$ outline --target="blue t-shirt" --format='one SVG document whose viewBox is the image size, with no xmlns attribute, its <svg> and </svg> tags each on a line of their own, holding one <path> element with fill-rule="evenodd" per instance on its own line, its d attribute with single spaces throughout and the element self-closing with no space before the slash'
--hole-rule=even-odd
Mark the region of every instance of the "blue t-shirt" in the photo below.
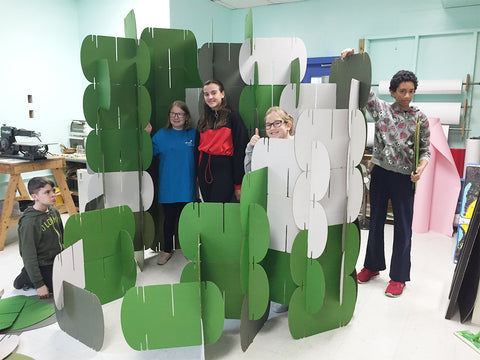
<svg viewBox="0 0 480 360">
<path fill-rule="evenodd" d="M 156 132 L 152 139 L 153 149 L 153 155 L 159 155 L 159 188 L 158 203 L 164 203 L 190 202 L 196 200 L 195 193 L 195 172 L 194 167 L 195 129 L 182 130 L 168 129 L 163 128 Z"/>
</svg>

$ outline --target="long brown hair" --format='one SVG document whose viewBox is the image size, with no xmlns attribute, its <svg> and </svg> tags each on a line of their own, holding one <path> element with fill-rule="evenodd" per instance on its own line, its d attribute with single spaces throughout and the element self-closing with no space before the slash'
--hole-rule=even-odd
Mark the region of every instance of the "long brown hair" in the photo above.
<svg viewBox="0 0 480 360">
<path fill-rule="evenodd" d="M 168 110 L 168 120 L 166 125 L 165 126 L 166 129 L 171 129 L 172 125 L 170 121 L 170 113 L 173 107 L 177 107 L 181 109 L 181 110 L 185 112 L 185 118 L 184 129 L 187 130 L 191 128 L 191 117 L 189 109 L 186 103 L 180 100 L 175 100 L 170 106 Z"/>
<path fill-rule="evenodd" d="M 231 111 L 227 104 L 226 97 L 223 97 L 221 105 L 221 109 L 216 111 L 211 109 L 208 104 L 204 102 L 203 113 L 198 122 L 197 129 L 199 132 L 203 132 L 209 129 L 217 129 L 226 125 L 229 116 Z M 214 79 L 208 80 L 203 84 L 203 88 L 204 87 L 211 84 L 217 84 L 220 92 L 224 92 L 224 86 L 221 81 Z"/>
</svg>

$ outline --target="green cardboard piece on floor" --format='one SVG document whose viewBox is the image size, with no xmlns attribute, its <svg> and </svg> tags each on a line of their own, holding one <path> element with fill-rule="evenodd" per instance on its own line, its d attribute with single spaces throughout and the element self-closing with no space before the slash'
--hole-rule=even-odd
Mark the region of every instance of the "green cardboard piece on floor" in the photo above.
<svg viewBox="0 0 480 360">
<path fill-rule="evenodd" d="M 360 91 L 358 108 L 362 108 L 366 105 L 371 86 L 371 62 L 368 53 L 362 53 L 360 54 L 356 54 L 346 57 L 344 61 L 338 58 L 333 61 L 330 71 L 329 79 L 329 83 L 337 83 L 336 95 L 337 93 L 336 109 L 349 109 L 349 99 L 351 80 L 353 78 L 360 81 Z"/>
<path fill-rule="evenodd" d="M 243 297 L 240 279 L 240 255 L 243 235 L 240 222 L 240 203 L 189 203 L 184 207 L 179 220 L 179 238 L 181 247 L 186 258 L 192 261 L 197 261 L 198 241 L 199 235 L 201 243 L 200 247 L 201 281 L 210 281 L 216 284 L 225 295 L 225 309 L 226 317 L 239 319 Z M 197 281 L 198 276 L 193 277 L 193 271 L 181 275 L 181 281 Z"/>
<path fill-rule="evenodd" d="M 323 304 L 325 293 L 325 280 L 323 270 L 321 266 L 316 260 L 307 257 L 308 251 L 308 231 L 302 231 L 297 236 L 292 246 L 291 259 L 291 272 L 293 280 L 298 286 L 296 292 L 300 291 L 305 292 L 305 302 L 304 306 L 307 312 L 312 314 L 319 311 Z"/>
<path fill-rule="evenodd" d="M 246 295 L 243 302 L 242 307 L 240 323 L 240 333 L 241 349 L 245 352 L 253 341 L 258 332 L 262 329 L 269 316 L 270 310 L 270 303 L 269 301 L 265 312 L 261 318 L 257 320 L 250 320 L 249 313 L 250 313 L 249 304 L 249 299 L 248 295 Z"/>
<path fill-rule="evenodd" d="M 11 327 L 19 315 L 26 303 L 26 298 L 21 296 L 16 296 L 7 298 L 0 300 L 0 330 L 7 329 Z"/>
<path fill-rule="evenodd" d="M 207 343 L 215 342 L 220 336 L 223 329 L 224 319 L 222 296 L 217 286 L 210 282 L 204 283 L 193 282 L 187 283 L 148 286 L 131 288 L 126 294 L 123 300 L 121 310 L 121 323 L 124 336 L 129 346 L 136 350 L 160 349 L 165 348 L 201 345 Z"/>
<path fill-rule="evenodd" d="M 85 268 L 85 289 L 92 292 L 99 297 L 101 303 L 103 304 L 122 297 L 129 288 L 135 285 L 136 279 L 136 267 L 134 258 L 133 241 L 135 230 L 135 223 L 134 216 L 129 207 L 123 206 L 92 211 L 74 215 L 69 218 L 65 226 L 64 243 L 66 248 L 80 239 L 83 239 L 83 245 Z"/>
<path fill-rule="evenodd" d="M 325 250 L 317 260 L 323 269 L 325 281 L 325 296 L 323 305 L 319 311 L 313 314 L 308 311 L 305 305 L 307 302 L 307 292 L 299 288 L 295 291 L 290 301 L 289 314 L 289 328 L 292 336 L 297 339 L 334 329 L 346 325 L 351 320 L 355 306 L 357 293 L 356 282 L 352 275 L 353 271 L 346 272 L 343 281 L 343 289 L 340 289 L 340 278 L 342 262 L 342 225 L 329 226 L 327 243 Z M 355 256 L 355 251 L 358 247 L 359 238 L 354 229 L 358 229 L 354 223 L 348 223 L 347 228 L 345 242 L 345 246 L 346 260 L 349 256 L 358 257 L 358 251 Z M 298 236 L 307 236 L 307 234 L 300 234 L 307 231 L 302 231 Z M 340 291 L 342 291 L 342 303 L 340 303 Z M 351 259 L 344 262 L 352 262 Z"/>
<path fill-rule="evenodd" d="M 91 293 L 64 281 L 63 286 L 64 306 L 62 310 L 55 309 L 57 319 L 60 329 L 89 347 L 97 351 L 102 348 L 104 340 L 104 324 L 103 311 L 98 297 Z"/>
<path fill-rule="evenodd" d="M 22 295 L 14 296 L 14 297 L 5 299 L 0 301 L 0 303 L 8 299 L 13 302 L 17 302 L 20 304 L 24 304 L 19 313 L 17 317 L 13 323 L 8 329 L 8 331 L 13 331 L 23 329 L 39 322 L 51 316 L 55 312 L 53 306 L 47 304 L 41 301 L 34 297 L 30 297 Z"/>
</svg>

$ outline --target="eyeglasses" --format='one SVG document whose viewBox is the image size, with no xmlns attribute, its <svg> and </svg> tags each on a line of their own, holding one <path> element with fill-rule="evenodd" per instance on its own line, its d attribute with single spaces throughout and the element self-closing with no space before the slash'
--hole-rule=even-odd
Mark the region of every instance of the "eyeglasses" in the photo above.
<svg viewBox="0 0 480 360">
<path fill-rule="evenodd" d="M 272 125 L 275 128 L 277 128 L 281 126 L 284 122 L 283 120 L 275 120 L 274 122 L 270 123 L 265 123 L 265 129 L 268 130 L 272 128 Z"/>
<path fill-rule="evenodd" d="M 186 113 L 180 113 L 170 112 L 169 115 L 172 118 L 177 118 L 181 119 L 185 118 Z"/>
</svg>

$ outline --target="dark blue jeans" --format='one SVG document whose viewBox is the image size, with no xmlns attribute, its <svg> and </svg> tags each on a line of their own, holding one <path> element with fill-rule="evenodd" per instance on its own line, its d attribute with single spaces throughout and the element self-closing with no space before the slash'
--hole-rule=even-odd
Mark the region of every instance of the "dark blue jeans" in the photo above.
<svg viewBox="0 0 480 360">
<path fill-rule="evenodd" d="M 379 166 L 375 165 L 371 173 L 370 196 L 370 225 L 367 248 L 364 267 L 372 271 L 386 270 L 384 250 L 384 228 L 387 214 L 388 200 L 390 199 L 392 204 L 394 219 L 393 249 L 390 267 L 390 276 L 391 280 L 401 282 L 409 281 L 410 277 L 411 259 L 410 261 L 413 212 L 414 196 L 413 184 L 410 179 L 410 175 L 405 175 L 383 169 Z"/>
</svg>

